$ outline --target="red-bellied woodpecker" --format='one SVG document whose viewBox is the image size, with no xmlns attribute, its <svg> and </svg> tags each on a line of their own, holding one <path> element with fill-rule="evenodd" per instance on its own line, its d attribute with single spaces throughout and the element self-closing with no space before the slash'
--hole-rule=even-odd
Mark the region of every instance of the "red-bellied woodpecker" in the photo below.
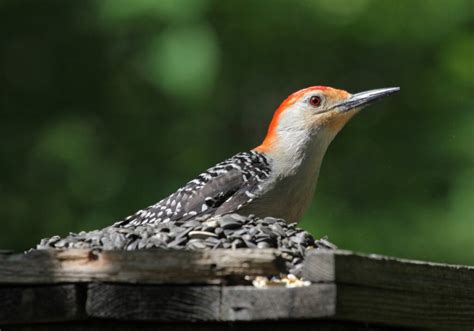
<svg viewBox="0 0 474 331">
<path fill-rule="evenodd" d="M 115 224 L 115 226 L 134 226 L 145 224 L 165 223 L 171 221 L 183 222 L 192 218 L 204 219 L 216 215 L 235 213 L 246 215 L 252 214 L 262 217 L 271 216 L 281 218 L 291 222 L 298 222 L 303 216 L 313 197 L 322 160 L 329 144 L 350 118 L 370 103 L 398 91 L 400 88 L 383 88 L 355 94 L 351 94 L 345 91 L 323 86 L 314 86 L 292 93 L 276 110 L 263 143 L 249 152 L 240 153 L 220 163 L 204 172 L 165 199 L 138 212 Z"/>
</svg>

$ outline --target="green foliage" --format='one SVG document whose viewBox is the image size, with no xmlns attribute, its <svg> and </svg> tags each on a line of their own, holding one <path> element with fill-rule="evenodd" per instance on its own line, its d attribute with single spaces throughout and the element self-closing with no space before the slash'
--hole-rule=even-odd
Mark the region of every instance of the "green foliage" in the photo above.
<svg viewBox="0 0 474 331">
<path fill-rule="evenodd" d="M 474 99 L 474 41 L 472 0 L 390 1 L 355 0 L 287 1 L 195 1 L 106 0 L 102 1 L 5 0 L 0 3 L 0 217 L 2 224 L 0 247 L 21 250 L 33 246 L 41 237 L 102 227 L 164 197 L 204 169 L 237 152 L 255 147 L 263 137 L 272 113 L 282 99 L 294 90 L 311 85 L 329 85 L 355 92 L 375 88 L 401 85 L 401 93 L 367 109 L 345 128 L 330 147 L 322 169 L 315 200 L 302 225 L 316 236 L 326 235 L 342 248 L 458 263 L 474 263 Z"/>
</svg>

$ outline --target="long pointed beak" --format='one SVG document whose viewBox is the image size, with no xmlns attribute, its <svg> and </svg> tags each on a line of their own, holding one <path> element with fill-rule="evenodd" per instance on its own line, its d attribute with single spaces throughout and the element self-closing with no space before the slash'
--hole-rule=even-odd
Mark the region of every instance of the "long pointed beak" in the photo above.
<svg viewBox="0 0 474 331">
<path fill-rule="evenodd" d="M 360 108 L 361 107 L 366 106 L 380 99 L 399 91 L 401 89 L 398 87 L 393 87 L 389 88 L 384 88 L 371 90 L 354 94 L 352 96 L 340 103 L 335 105 L 334 108 L 341 112 L 346 112 L 356 108 Z"/>
</svg>

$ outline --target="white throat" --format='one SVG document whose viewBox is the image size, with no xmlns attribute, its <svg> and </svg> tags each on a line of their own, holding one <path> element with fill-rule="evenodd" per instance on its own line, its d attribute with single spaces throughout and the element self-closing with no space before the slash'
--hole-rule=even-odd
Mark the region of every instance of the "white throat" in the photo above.
<svg viewBox="0 0 474 331">
<path fill-rule="evenodd" d="M 259 206 L 251 206 L 249 212 L 259 215 L 265 214 L 265 210 L 259 210 L 265 205 L 267 215 L 269 210 L 271 211 L 270 216 L 279 217 L 289 221 L 298 222 L 302 217 L 307 209 L 313 198 L 323 158 L 328 146 L 335 135 L 328 130 L 322 129 L 309 135 L 305 132 L 301 131 L 293 131 L 284 133 L 280 132 L 283 135 L 277 139 L 283 143 L 278 145 L 274 145 L 271 151 L 267 152 L 270 161 L 273 166 L 271 179 L 262 189 L 267 193 L 259 198 Z"/>
<path fill-rule="evenodd" d="M 276 176 L 283 177 L 298 175 L 306 178 L 306 180 L 316 180 L 319 174 L 319 170 L 324 156 L 329 145 L 334 138 L 337 132 L 327 129 L 322 126 L 311 131 L 302 129 L 278 130 L 278 137 L 277 141 L 268 155 L 272 159 L 275 166 L 273 169 Z"/>
</svg>

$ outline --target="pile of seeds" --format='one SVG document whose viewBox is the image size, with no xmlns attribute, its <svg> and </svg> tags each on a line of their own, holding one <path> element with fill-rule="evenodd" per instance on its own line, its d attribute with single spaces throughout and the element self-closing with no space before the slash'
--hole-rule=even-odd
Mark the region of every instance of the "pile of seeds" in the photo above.
<svg viewBox="0 0 474 331">
<path fill-rule="evenodd" d="M 188 220 L 184 222 L 172 222 L 123 228 L 125 227 L 112 226 L 89 232 L 72 233 L 64 238 L 57 236 L 44 239 L 37 245 L 37 249 L 57 248 L 76 248 L 133 250 L 151 248 L 178 249 L 187 249 L 192 250 L 225 248 L 229 249 L 248 248 L 277 248 L 282 252 L 282 256 L 287 262 L 290 272 L 296 275 L 300 274 L 301 264 L 307 250 L 322 248 L 330 249 L 336 247 L 324 239 L 316 240 L 306 231 L 297 227 L 295 222 L 288 224 L 284 220 L 271 217 L 259 218 L 251 216 L 247 217 L 236 214 L 227 214 L 229 215 L 217 216 L 203 221 L 195 220 Z"/>
</svg>

